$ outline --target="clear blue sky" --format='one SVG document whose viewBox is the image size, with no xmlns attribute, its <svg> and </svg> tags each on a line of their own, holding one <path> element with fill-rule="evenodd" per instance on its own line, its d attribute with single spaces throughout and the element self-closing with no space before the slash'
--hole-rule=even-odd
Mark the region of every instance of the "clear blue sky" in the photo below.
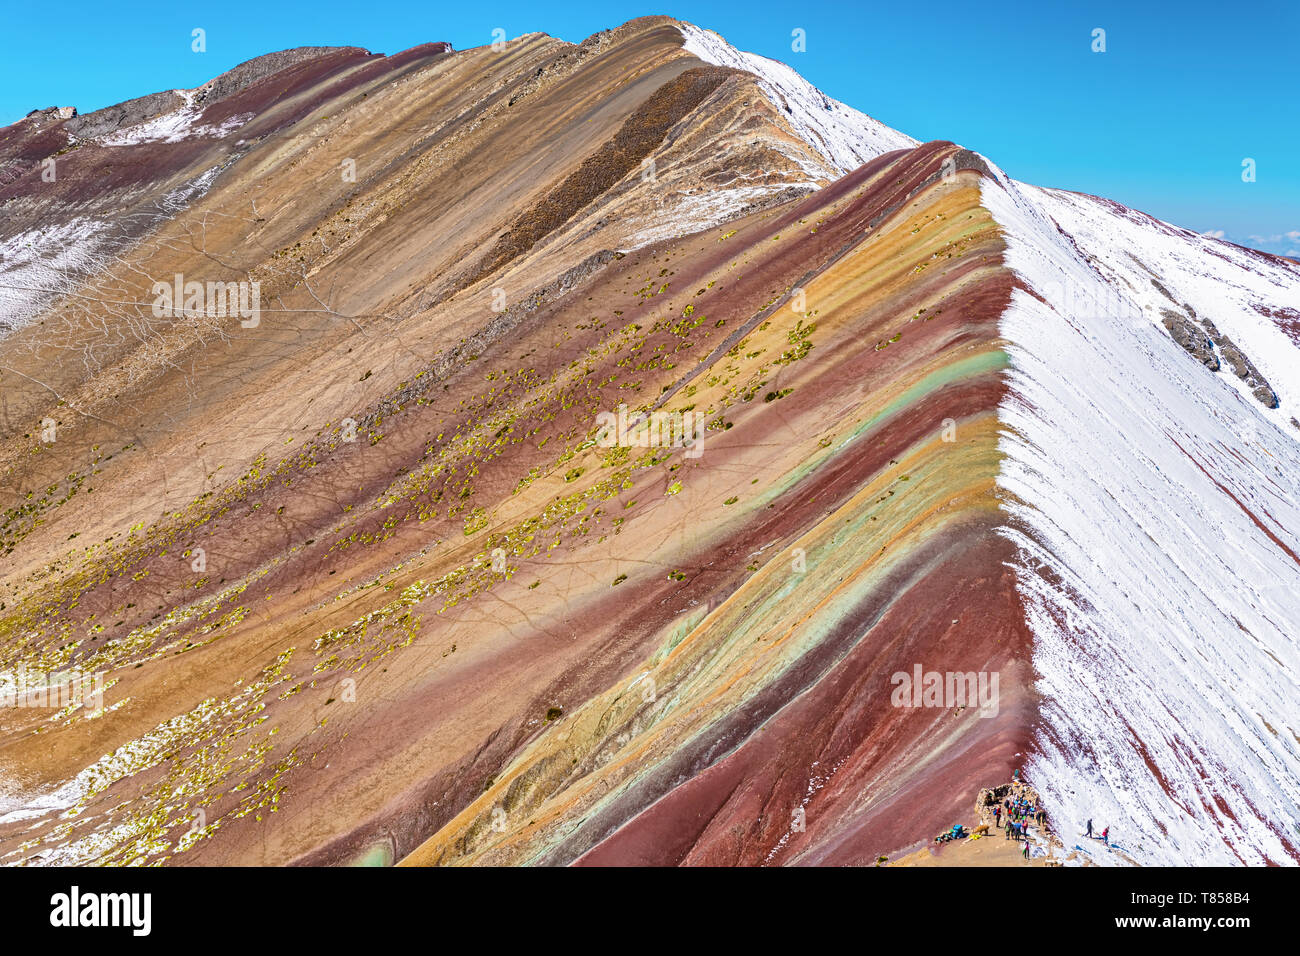
<svg viewBox="0 0 1300 956">
<path fill-rule="evenodd" d="M 243 60 L 268 51 L 303 45 L 354 45 L 389 54 L 425 41 L 446 40 L 459 49 L 486 44 L 497 26 L 512 36 L 539 30 L 572 42 L 636 16 L 662 12 L 716 30 L 740 48 L 784 60 L 828 93 L 919 139 L 951 139 L 984 153 L 1018 179 L 1104 195 L 1198 231 L 1221 230 L 1233 241 L 1300 256 L 1300 103 L 1296 83 L 1300 52 L 1300 0 L 1168 2 L 947 2 L 763 2 L 759 0 L 574 3 L 552 2 L 420 2 L 416 0 L 274 0 L 198 3 L 71 0 L 53 7 L 28 0 L 4 0 L 0 22 L 0 124 L 12 123 L 33 108 L 69 104 L 84 112 L 157 90 L 194 87 Z M 190 30 L 207 30 L 207 53 L 190 52 Z M 1249 156 L 1258 164 L 1256 182 L 1242 183 L 1242 161 Z M 791 30 L 806 30 L 807 52 L 791 52 Z M 1106 53 L 1091 52 L 1095 27 L 1106 30 Z"/>
</svg>

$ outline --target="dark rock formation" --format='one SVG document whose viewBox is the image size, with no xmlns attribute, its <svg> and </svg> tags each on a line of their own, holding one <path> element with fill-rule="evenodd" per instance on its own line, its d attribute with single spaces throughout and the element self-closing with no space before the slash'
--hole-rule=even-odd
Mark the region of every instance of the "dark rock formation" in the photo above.
<svg viewBox="0 0 1300 956">
<path fill-rule="evenodd" d="M 72 135 L 81 138 L 96 138 L 152 119 L 175 110 L 184 105 L 184 99 L 177 91 L 164 91 L 140 97 L 69 119 L 63 128 Z"/>
<path fill-rule="evenodd" d="M 1276 408 L 1280 405 L 1277 395 L 1263 376 L 1241 349 L 1227 336 L 1220 332 L 1210 319 L 1201 317 L 1197 326 L 1195 311 L 1184 305 L 1191 318 L 1171 309 L 1162 309 L 1162 323 L 1173 339 L 1190 355 L 1211 370 L 1217 372 L 1221 369 L 1220 355 L 1236 376 L 1250 388 L 1254 397 L 1267 408 Z M 1173 301 L 1167 290 L 1154 278 L 1152 284 Z"/>
<path fill-rule="evenodd" d="M 1220 364 L 1215 352 L 1213 343 L 1208 335 L 1193 323 L 1173 310 L 1163 309 L 1162 314 L 1164 327 L 1168 330 L 1172 338 L 1190 355 L 1212 371 L 1219 371 Z"/>
<path fill-rule="evenodd" d="M 1222 334 L 1209 319 L 1203 318 L 1199 320 L 1214 344 L 1219 350 L 1235 375 L 1250 387 L 1255 398 L 1269 408 L 1277 408 L 1279 403 L 1276 395 L 1260 372 L 1240 349 L 1228 336 Z"/>
</svg>

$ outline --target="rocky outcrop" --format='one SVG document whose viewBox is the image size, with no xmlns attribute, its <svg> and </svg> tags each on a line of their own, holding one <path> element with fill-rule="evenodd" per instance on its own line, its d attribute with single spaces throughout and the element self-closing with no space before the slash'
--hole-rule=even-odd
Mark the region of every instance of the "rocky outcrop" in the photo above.
<svg viewBox="0 0 1300 956">
<path fill-rule="evenodd" d="M 88 113 L 72 117 L 66 122 L 64 129 L 70 134 L 80 139 L 93 139 L 155 118 L 183 107 L 187 101 L 179 91 L 172 90 L 151 94 Z"/>
<path fill-rule="evenodd" d="M 1219 360 L 1215 353 L 1214 344 L 1206 332 L 1191 321 L 1173 310 L 1162 310 L 1162 322 L 1174 340 L 1191 356 L 1211 370 L 1217 372 L 1220 368 Z"/>
<path fill-rule="evenodd" d="M 1245 383 L 1256 400 L 1270 410 L 1280 405 L 1276 393 L 1243 351 L 1207 317 L 1197 318 L 1194 309 L 1185 304 L 1186 315 L 1173 309 L 1161 309 L 1162 323 L 1173 339 L 1192 357 L 1215 373 L 1221 369 L 1220 355 L 1236 377 Z M 1169 298 L 1168 291 L 1154 278 L 1152 284 Z"/>
<path fill-rule="evenodd" d="M 1199 319 L 1210 340 L 1219 350 L 1232 372 L 1250 388 L 1255 398 L 1268 408 L 1276 408 L 1279 404 L 1277 396 L 1259 371 L 1244 353 L 1230 338 L 1219 331 L 1212 321 L 1203 317 Z"/>
<path fill-rule="evenodd" d="M 67 120 L 77 115 L 77 109 L 73 107 L 48 107 L 48 108 L 32 110 L 23 118 L 26 122 L 37 128 Z"/>
<path fill-rule="evenodd" d="M 151 120 L 185 106 L 188 102 L 199 108 L 210 106 L 237 94 L 263 79 L 300 63 L 333 54 L 346 53 L 368 56 L 367 51 L 356 47 L 301 47 L 266 54 L 244 62 L 221 74 L 195 90 L 189 99 L 179 90 L 164 91 L 151 94 L 78 116 L 75 111 L 65 116 L 67 132 L 81 139 L 94 139 Z M 450 48 L 450 44 L 435 44 L 439 52 Z"/>
</svg>

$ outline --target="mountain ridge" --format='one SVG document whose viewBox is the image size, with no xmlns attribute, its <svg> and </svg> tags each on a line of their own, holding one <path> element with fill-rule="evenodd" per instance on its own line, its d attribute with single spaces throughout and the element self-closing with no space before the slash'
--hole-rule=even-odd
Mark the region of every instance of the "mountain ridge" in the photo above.
<svg viewBox="0 0 1300 956">
<path fill-rule="evenodd" d="M 653 16 L 569 44 L 539 33 L 461 52 L 430 44 L 383 59 L 346 47 L 297 60 L 191 109 L 190 100 L 68 151 L 66 120 L 0 129 L 0 387 L 4 387 L 0 668 L 106 672 L 108 712 L 7 709 L 0 716 L 0 858 L 7 862 L 860 864 L 919 845 L 968 811 L 978 790 L 1026 770 L 1064 836 L 1077 815 L 1115 819 L 1127 858 L 1145 862 L 1295 862 L 1300 851 L 1289 829 L 1300 715 L 1281 687 L 1296 682 L 1300 508 L 1285 475 L 1300 473 L 1294 267 L 1097 199 L 1015 183 L 987 159 L 946 141 L 918 144 L 700 28 Z M 890 675 L 924 671 L 999 674 L 997 712 L 893 704 Z M 175 277 L 260 283 L 260 315 L 153 315 L 151 285 Z M 636 416 L 703 414 L 702 446 L 603 447 L 595 416 L 623 405 Z M 1117 862 L 1106 851 L 1060 846 L 1073 862 Z"/>
</svg>

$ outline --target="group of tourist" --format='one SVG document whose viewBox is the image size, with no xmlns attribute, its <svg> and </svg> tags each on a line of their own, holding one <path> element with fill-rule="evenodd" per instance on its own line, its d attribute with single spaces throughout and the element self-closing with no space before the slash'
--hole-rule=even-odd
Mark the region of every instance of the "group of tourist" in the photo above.
<svg viewBox="0 0 1300 956">
<path fill-rule="evenodd" d="M 1000 805 L 996 805 L 993 811 L 995 827 L 1003 827 L 1007 840 L 1023 841 L 1022 855 L 1029 860 L 1029 825 L 1034 825 L 1044 832 L 1046 828 L 1046 812 L 1031 801 L 1020 795 L 1013 794 L 1005 798 Z"/>
<path fill-rule="evenodd" d="M 1002 804 L 994 807 L 994 825 L 1005 829 L 1007 839 L 1020 839 L 1027 835 L 1028 827 L 1032 823 L 1041 829 L 1046 827 L 1046 811 L 1020 796 L 1006 797 Z"/>
</svg>

